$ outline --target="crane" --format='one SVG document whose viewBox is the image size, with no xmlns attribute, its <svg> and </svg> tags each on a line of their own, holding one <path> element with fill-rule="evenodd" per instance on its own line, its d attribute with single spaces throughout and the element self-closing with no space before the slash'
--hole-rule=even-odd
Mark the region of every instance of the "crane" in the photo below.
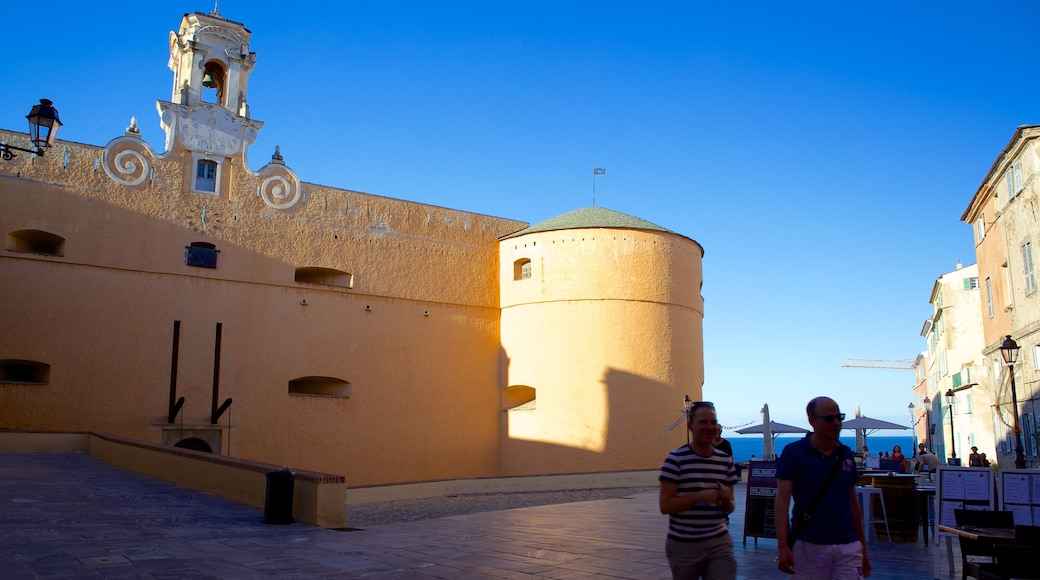
<svg viewBox="0 0 1040 580">
<path fill-rule="evenodd" d="M 914 361 L 905 359 L 897 360 L 867 359 L 853 359 L 849 358 L 844 361 L 841 368 L 873 368 L 889 370 L 914 370 Z"/>
</svg>

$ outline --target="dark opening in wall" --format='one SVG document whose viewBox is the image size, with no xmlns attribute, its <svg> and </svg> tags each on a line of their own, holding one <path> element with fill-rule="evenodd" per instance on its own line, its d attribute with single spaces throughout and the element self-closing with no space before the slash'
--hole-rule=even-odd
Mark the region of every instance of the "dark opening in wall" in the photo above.
<svg viewBox="0 0 1040 580">
<path fill-rule="evenodd" d="M 536 389 L 528 386 L 520 385 L 515 385 L 505 388 L 502 395 L 503 409 L 506 410 L 517 409 L 521 408 L 530 409 L 534 408 L 534 403 L 536 399 Z"/>
<path fill-rule="evenodd" d="M 11 359 L 0 360 L 0 384 L 27 384 L 44 385 L 49 384 L 50 365 L 35 361 Z"/>
<path fill-rule="evenodd" d="M 295 281 L 303 283 L 319 284 L 344 288 L 352 288 L 352 275 L 346 272 L 334 269 L 317 267 L 301 267 L 295 269 Z"/>
<path fill-rule="evenodd" d="M 333 377 L 308 376 L 294 379 L 289 382 L 289 395 L 303 395 L 333 397 L 344 398 L 350 397 L 350 383 L 344 380 Z"/>
<path fill-rule="evenodd" d="M 56 256 L 64 256 L 65 238 L 49 232 L 38 230 L 19 230 L 8 233 L 7 250 L 15 252 L 34 253 Z"/>
<path fill-rule="evenodd" d="M 203 242 L 194 242 L 185 248 L 185 264 L 190 266 L 208 268 L 217 268 L 217 254 L 219 253 L 214 244 Z"/>
</svg>

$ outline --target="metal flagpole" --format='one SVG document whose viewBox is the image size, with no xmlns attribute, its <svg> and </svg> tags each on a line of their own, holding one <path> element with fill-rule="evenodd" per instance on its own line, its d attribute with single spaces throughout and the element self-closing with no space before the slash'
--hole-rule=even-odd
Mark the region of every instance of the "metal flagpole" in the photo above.
<svg viewBox="0 0 1040 580">
<path fill-rule="evenodd" d="M 596 185 L 596 175 L 604 175 L 607 171 L 603 168 L 593 168 L 593 191 L 592 204 L 594 208 L 596 205 L 596 193 L 595 189 Z"/>
</svg>

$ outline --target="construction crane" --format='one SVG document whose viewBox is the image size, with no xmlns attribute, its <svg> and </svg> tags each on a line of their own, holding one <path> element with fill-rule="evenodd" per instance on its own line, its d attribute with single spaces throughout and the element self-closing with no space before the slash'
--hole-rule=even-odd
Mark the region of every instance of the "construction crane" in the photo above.
<svg viewBox="0 0 1040 580">
<path fill-rule="evenodd" d="M 870 359 L 853 359 L 849 358 L 844 361 L 841 368 L 871 368 L 891 370 L 914 370 L 914 360 L 892 360 Z"/>
</svg>

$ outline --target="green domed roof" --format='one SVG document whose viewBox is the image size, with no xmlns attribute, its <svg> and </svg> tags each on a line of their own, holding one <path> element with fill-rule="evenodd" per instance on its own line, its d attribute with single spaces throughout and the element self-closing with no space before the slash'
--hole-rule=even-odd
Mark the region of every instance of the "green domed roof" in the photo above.
<svg viewBox="0 0 1040 580">
<path fill-rule="evenodd" d="M 612 228 L 646 230 L 651 230 L 669 233 L 676 233 L 650 222 L 619 212 L 599 207 L 586 207 L 557 216 L 502 237 L 503 240 L 531 233 L 556 230 L 594 228 Z"/>
</svg>

